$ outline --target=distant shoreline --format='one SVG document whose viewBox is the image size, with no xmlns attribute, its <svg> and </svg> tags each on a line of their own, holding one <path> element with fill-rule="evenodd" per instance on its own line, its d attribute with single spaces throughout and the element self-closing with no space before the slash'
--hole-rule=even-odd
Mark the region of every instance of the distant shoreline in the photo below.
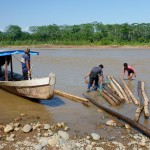
<svg viewBox="0 0 150 150">
<path fill-rule="evenodd" d="M 53 49 L 66 48 L 73 48 L 77 49 L 82 48 L 88 48 L 86 49 L 91 48 L 103 49 L 118 48 L 128 48 L 126 49 L 130 48 L 132 49 L 139 48 L 146 49 L 150 49 L 150 46 L 140 46 L 136 45 L 138 46 L 124 45 L 123 46 L 117 45 L 105 45 L 103 46 L 99 45 L 101 46 L 94 45 L 96 46 L 92 45 L 54 45 L 48 44 L 44 44 L 42 45 L 30 45 L 14 46 L 3 46 L 5 47 L 0 46 L 0 48 L 47 48 L 51 49 L 55 48 Z"/>
</svg>

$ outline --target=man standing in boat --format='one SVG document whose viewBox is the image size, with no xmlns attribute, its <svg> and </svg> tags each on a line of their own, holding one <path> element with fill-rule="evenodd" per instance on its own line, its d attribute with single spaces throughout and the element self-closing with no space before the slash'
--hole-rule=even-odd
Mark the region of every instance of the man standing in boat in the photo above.
<svg viewBox="0 0 150 150">
<path fill-rule="evenodd" d="M 28 47 L 25 51 L 25 52 L 22 56 L 21 62 L 22 64 L 22 71 L 24 79 L 25 80 L 27 80 L 31 78 L 31 74 L 30 63 L 30 50 Z"/>
<path fill-rule="evenodd" d="M 94 86 L 94 90 L 98 90 L 96 89 L 99 88 L 99 83 L 98 83 L 100 79 L 100 84 L 102 84 L 104 80 L 103 73 L 103 65 L 101 64 L 97 67 L 93 67 L 90 73 L 87 74 L 84 78 L 84 79 L 88 76 L 89 76 L 89 80 L 87 92 L 90 92 L 90 88 L 93 84 L 94 82 L 95 88 Z"/>
</svg>

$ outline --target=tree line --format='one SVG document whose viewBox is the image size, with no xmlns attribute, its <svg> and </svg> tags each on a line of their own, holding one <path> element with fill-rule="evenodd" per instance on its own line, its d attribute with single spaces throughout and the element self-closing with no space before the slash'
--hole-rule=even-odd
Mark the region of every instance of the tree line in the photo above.
<svg viewBox="0 0 150 150">
<path fill-rule="evenodd" d="M 16 25 L 10 25 L 5 28 L 4 31 L 0 31 L 0 46 L 11 45 L 31 45 L 40 44 L 73 45 L 129 45 L 127 44 L 134 45 L 150 45 L 150 23 L 142 23 L 140 24 L 136 23 L 130 24 L 126 23 L 120 24 L 106 24 L 95 22 L 90 23 L 77 25 L 58 25 L 54 24 L 45 26 L 33 26 L 29 27 L 27 32 L 21 30 L 21 27 L 20 27 Z"/>
</svg>

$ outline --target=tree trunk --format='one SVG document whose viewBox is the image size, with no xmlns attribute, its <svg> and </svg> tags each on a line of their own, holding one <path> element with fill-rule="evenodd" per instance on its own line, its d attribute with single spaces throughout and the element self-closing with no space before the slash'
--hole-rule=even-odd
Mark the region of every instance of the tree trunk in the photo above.
<svg viewBox="0 0 150 150">
<path fill-rule="evenodd" d="M 139 105 L 137 109 L 134 117 L 134 121 L 137 121 L 138 123 L 139 118 L 144 107 L 144 105 L 142 103 L 142 98 L 141 85 L 141 81 L 138 81 L 138 93 L 139 101 Z"/>
<path fill-rule="evenodd" d="M 140 104 L 138 102 L 128 87 L 125 82 L 121 79 L 121 81 L 123 84 L 125 88 L 129 94 L 132 100 L 135 104 L 136 105 Z"/>
<path fill-rule="evenodd" d="M 111 81 L 110 84 L 111 86 L 122 99 L 124 98 L 121 93 L 114 84 L 113 81 L 110 76 L 107 75 L 107 78 Z"/>
<path fill-rule="evenodd" d="M 148 109 L 149 104 L 149 100 L 145 92 L 144 83 L 145 82 L 141 82 L 142 94 L 142 95 L 144 99 L 144 113 L 146 118 L 150 117 L 149 116 L 149 107 Z"/>
<path fill-rule="evenodd" d="M 105 84 L 104 88 L 107 92 L 117 99 L 120 103 L 124 103 L 125 101 L 125 99 L 122 99 L 117 95 L 106 85 Z"/>
</svg>

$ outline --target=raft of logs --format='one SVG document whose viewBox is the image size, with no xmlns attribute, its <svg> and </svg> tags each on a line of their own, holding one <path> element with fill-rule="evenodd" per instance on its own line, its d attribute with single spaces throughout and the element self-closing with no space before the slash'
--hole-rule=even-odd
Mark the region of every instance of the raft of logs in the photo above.
<svg viewBox="0 0 150 150">
<path fill-rule="evenodd" d="M 133 101 L 135 105 L 139 106 L 138 105 L 138 101 L 134 96 L 131 91 L 128 87 L 126 83 L 121 78 L 120 81 L 121 83 L 115 79 L 115 78 L 108 75 L 106 76 L 108 81 L 102 85 L 102 89 L 103 88 L 100 92 L 101 95 L 113 106 L 117 106 L 121 104 L 126 102 L 127 103 L 131 103 Z"/>
</svg>

